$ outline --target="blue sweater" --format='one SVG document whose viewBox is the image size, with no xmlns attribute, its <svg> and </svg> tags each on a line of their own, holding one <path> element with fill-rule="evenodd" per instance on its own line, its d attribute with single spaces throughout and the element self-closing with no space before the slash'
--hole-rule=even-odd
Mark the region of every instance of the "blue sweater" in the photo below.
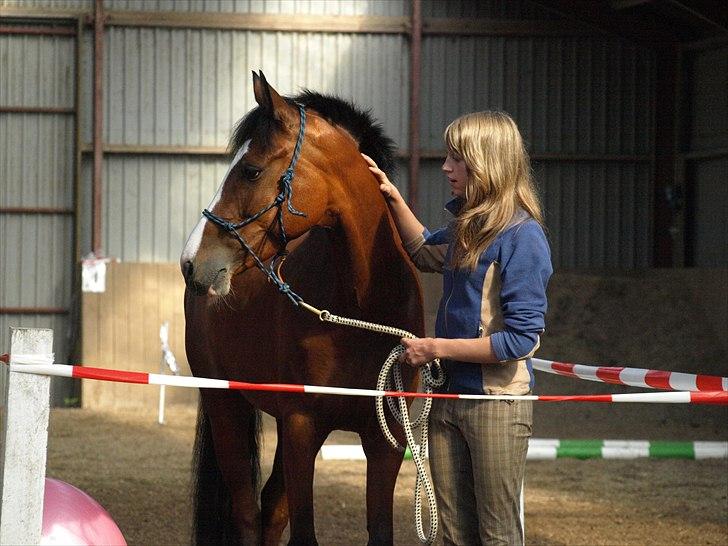
<svg viewBox="0 0 728 546">
<path fill-rule="evenodd" d="M 447 391 L 460 393 L 523 394 L 533 387 L 533 378 L 530 357 L 539 345 L 539 336 L 544 330 L 544 317 L 547 308 L 546 287 L 552 272 L 549 246 L 541 226 L 521 210 L 515 220 L 482 254 L 474 270 L 452 268 L 452 224 L 431 233 L 426 230 L 418 240 L 407 243 L 406 247 L 417 266 L 424 271 L 435 271 L 443 273 L 443 293 L 438 310 L 435 331 L 436 337 L 455 338 L 474 338 L 490 335 L 493 350 L 501 363 L 483 364 L 443 362 L 448 376 Z M 452 210 L 460 204 L 460 199 L 448 202 L 448 209 Z"/>
</svg>

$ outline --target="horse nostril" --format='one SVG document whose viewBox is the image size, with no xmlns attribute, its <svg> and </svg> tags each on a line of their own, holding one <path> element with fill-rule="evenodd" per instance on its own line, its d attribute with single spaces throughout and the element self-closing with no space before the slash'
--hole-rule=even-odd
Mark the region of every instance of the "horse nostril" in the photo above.
<svg viewBox="0 0 728 546">
<path fill-rule="evenodd" d="M 188 260 L 183 263 L 182 269 L 183 277 L 187 280 L 190 278 L 193 272 L 193 266 L 192 262 Z"/>
</svg>

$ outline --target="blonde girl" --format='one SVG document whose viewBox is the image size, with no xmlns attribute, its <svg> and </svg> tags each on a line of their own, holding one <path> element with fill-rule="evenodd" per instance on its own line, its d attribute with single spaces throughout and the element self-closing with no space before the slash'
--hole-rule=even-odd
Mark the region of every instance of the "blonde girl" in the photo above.
<svg viewBox="0 0 728 546">
<path fill-rule="evenodd" d="M 443 293 L 438 309 L 434 338 L 402 339 L 404 363 L 416 367 L 440 357 L 448 378 L 442 392 L 474 394 L 498 394 L 521 395 L 529 393 L 534 385 L 530 359 L 539 345 L 539 336 L 544 330 L 547 283 L 552 273 L 548 242 L 544 234 L 541 208 L 533 183 L 528 156 L 516 124 L 506 113 L 486 111 L 467 114 L 454 120 L 444 131 L 447 156 L 442 168 L 454 198 L 445 206 L 454 216 L 448 225 L 431 233 L 417 219 L 394 186 L 371 158 L 364 156 L 379 183 L 409 255 L 420 270 L 443 273 Z M 524 543 L 522 492 L 526 455 L 532 424 L 532 405 L 531 401 L 435 400 L 430 417 L 430 463 L 442 524 L 445 544 L 472 545 L 476 544 L 511 545 Z"/>
</svg>

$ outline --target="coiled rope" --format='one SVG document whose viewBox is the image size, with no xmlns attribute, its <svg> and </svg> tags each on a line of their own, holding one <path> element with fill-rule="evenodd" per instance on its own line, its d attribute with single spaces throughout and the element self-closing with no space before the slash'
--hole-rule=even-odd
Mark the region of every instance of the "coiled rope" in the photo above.
<svg viewBox="0 0 728 546">
<path fill-rule="evenodd" d="M 421 410 L 416 419 L 411 419 L 406 399 L 400 396 L 396 401 L 391 397 L 386 399 L 390 410 L 395 419 L 402 425 L 417 473 L 415 489 L 415 516 L 416 530 L 420 541 L 429 545 L 436 539 L 438 528 L 438 520 L 437 505 L 433 486 L 426 469 L 424 459 L 427 454 L 428 430 L 428 418 L 432 403 L 432 398 L 426 398 Z M 408 331 L 392 327 L 334 315 L 326 310 L 320 310 L 300 300 L 299 305 L 305 309 L 317 315 L 323 321 L 414 340 L 416 336 Z M 400 366 L 397 365 L 400 355 L 404 353 L 404 347 L 399 343 L 389 354 L 380 372 L 376 390 L 405 392 Z M 426 394 L 432 394 L 433 387 L 438 387 L 444 384 L 445 377 L 438 358 L 418 368 L 423 390 Z M 400 445 L 389 428 L 384 411 L 384 397 L 377 397 L 375 401 L 377 418 L 383 434 L 392 447 L 401 452 L 405 452 L 405 447 Z M 423 487 L 429 511 L 429 530 L 425 534 L 423 520 L 423 502 L 422 493 Z M 415 441 L 413 428 L 421 427 L 419 444 Z"/>
</svg>

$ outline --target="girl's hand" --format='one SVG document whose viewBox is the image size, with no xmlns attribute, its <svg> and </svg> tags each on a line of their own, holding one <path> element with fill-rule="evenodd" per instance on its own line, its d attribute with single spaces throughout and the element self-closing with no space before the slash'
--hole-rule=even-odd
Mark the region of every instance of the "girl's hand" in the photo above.
<svg viewBox="0 0 728 546">
<path fill-rule="evenodd" d="M 380 169 L 372 158 L 362 153 L 362 156 L 369 166 L 369 169 L 378 181 L 380 185 L 380 190 L 385 197 L 389 200 L 394 201 L 401 198 L 401 195 L 395 185 L 391 183 L 386 174 Z"/>
<path fill-rule="evenodd" d="M 402 338 L 400 342 L 405 350 L 400 357 L 400 362 L 415 367 L 421 366 L 437 358 L 436 343 L 436 338 L 418 338 L 414 339 L 406 338 Z"/>
</svg>

